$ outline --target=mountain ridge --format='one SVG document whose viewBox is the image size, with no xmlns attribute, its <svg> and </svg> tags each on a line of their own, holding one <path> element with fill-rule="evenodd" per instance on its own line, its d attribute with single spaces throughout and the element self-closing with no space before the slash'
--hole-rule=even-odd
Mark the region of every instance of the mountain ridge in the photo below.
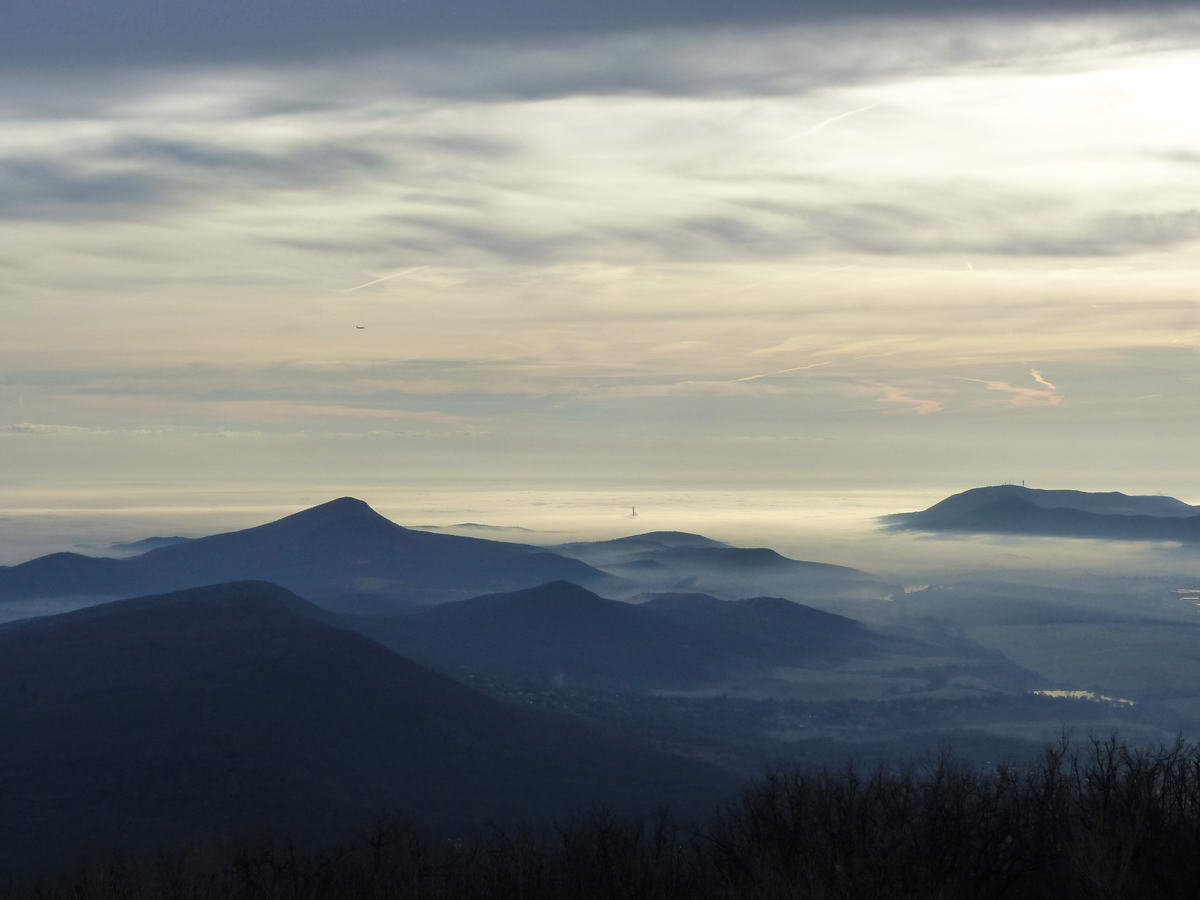
<svg viewBox="0 0 1200 900">
<path fill-rule="evenodd" d="M 1012 485 L 1003 485 L 972 489 L 948 497 L 925 510 L 887 515 L 880 519 L 884 527 L 895 530 L 940 531 L 1119 540 L 1200 542 L 1200 507 L 1191 506 L 1175 498 L 1155 495 L 1128 495 L 1118 492 L 1045 491 Z"/>
<path fill-rule="evenodd" d="M 356 626 L 398 652 L 447 671 L 466 669 L 490 672 L 499 676 L 617 688 L 660 688 L 716 684 L 753 673 L 767 673 L 773 665 L 811 663 L 819 666 L 854 654 L 875 655 L 880 641 L 860 622 L 776 597 L 724 602 L 713 597 L 699 603 L 631 603 L 605 598 L 571 582 L 556 582 L 514 592 L 487 595 L 415 610 L 387 620 L 359 621 Z"/>
<path fill-rule="evenodd" d="M 510 589 L 562 578 L 598 585 L 612 578 L 584 563 L 529 545 L 407 529 L 385 518 L 360 499 L 342 497 L 248 529 L 210 535 L 151 549 L 128 560 L 53 553 L 0 571 L 0 600 L 63 596 L 116 597 L 158 593 L 213 583 L 260 579 L 274 582 L 312 599 L 387 605 L 389 601 L 427 602 L 471 596 L 485 590 Z"/>
</svg>

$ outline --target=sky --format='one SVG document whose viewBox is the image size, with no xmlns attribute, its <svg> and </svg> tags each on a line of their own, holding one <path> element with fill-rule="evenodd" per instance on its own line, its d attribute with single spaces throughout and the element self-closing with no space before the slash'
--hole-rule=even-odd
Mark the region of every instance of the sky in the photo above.
<svg viewBox="0 0 1200 900">
<path fill-rule="evenodd" d="M 207 485 L 384 481 L 584 486 L 964 487 L 1024 480 L 1037 487 L 1163 491 L 1197 502 L 1200 190 L 1200 14 L 1189 4 L 898 2 L 498 2 L 204 2 L 17 0 L 0 17 L 0 490 L 100 483 Z"/>
</svg>

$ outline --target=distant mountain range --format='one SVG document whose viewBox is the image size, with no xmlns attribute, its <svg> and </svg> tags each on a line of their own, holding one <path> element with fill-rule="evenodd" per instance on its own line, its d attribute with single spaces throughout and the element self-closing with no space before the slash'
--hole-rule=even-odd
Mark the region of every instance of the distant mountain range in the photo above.
<svg viewBox="0 0 1200 900">
<path fill-rule="evenodd" d="M 329 615 L 282 588 L 261 582 L 240 582 L 98 605 L 80 611 L 0 625 L 0 863 L 0 870 L 111 846 L 130 849 L 266 827 L 315 839 L 388 810 L 426 824 L 455 828 L 490 821 L 541 820 L 601 804 L 617 810 L 648 809 L 663 801 L 691 810 L 711 804 L 734 786 L 722 771 L 596 733 L 579 722 L 492 699 L 397 655 L 366 637 L 328 625 Z"/>
<path fill-rule="evenodd" d="M 852 657 L 870 657 L 895 649 L 896 642 L 875 634 L 855 620 L 777 598 L 763 597 L 728 602 L 703 595 L 672 595 L 637 605 L 604 598 L 575 584 L 561 581 L 515 592 L 493 594 L 416 610 L 385 620 L 357 620 L 355 625 L 387 646 L 424 663 L 450 669 L 466 668 L 504 677 L 611 688 L 689 688 L 766 675 L 775 666 L 789 665 L 822 668 Z"/>
<path fill-rule="evenodd" d="M 179 536 L 156 536 L 130 542 L 111 544 L 108 548 L 108 552 L 121 556 L 139 555 L 148 551 L 188 541 L 190 538 Z"/>
<path fill-rule="evenodd" d="M 418 525 L 409 527 L 419 530 L 440 531 L 445 530 L 449 531 L 456 530 L 490 532 L 499 532 L 538 533 L 535 529 L 526 528 L 517 526 L 501 526 L 469 522 L 446 525 Z"/>
<path fill-rule="evenodd" d="M 1042 490 L 1013 485 L 1004 485 L 972 489 L 949 497 L 923 511 L 884 516 L 882 521 L 888 528 L 908 530 L 1008 534 L 1122 540 L 1200 542 L 1200 508 L 1166 496 L 1131 496 L 1117 492 L 1097 493 L 1063 490 Z"/>
<path fill-rule="evenodd" d="M 63 597 L 125 597 L 246 579 L 268 580 L 317 601 L 350 608 L 388 608 L 398 602 L 423 603 L 468 597 L 485 591 L 515 589 L 561 578 L 596 586 L 611 582 L 613 578 L 580 561 L 528 545 L 407 529 L 387 520 L 362 501 L 347 496 L 254 528 L 184 541 L 173 540 L 128 559 L 98 558 L 59 552 L 0 570 L 0 600 Z"/>
</svg>

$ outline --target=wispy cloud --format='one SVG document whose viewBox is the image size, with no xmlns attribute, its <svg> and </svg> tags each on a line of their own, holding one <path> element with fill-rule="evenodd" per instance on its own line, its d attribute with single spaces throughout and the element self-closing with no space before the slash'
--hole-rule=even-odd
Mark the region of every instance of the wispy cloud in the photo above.
<svg viewBox="0 0 1200 900">
<path fill-rule="evenodd" d="M 966 381 L 983 384 L 990 390 L 1003 392 L 1011 395 L 1010 400 L 1011 405 L 1020 407 L 1037 406 L 1052 407 L 1062 405 L 1063 397 L 1051 390 L 1015 386 L 1005 381 L 991 380 L 961 377 Z"/>
<path fill-rule="evenodd" d="M 1030 376 L 1038 383 L 1052 391 L 1057 391 L 1058 389 L 1056 385 L 1047 380 L 1037 368 L 1030 368 Z"/>
<path fill-rule="evenodd" d="M 915 397 L 909 393 L 893 386 L 880 383 L 872 383 L 868 384 L 882 393 L 876 398 L 877 402 L 907 405 L 915 414 L 924 416 L 944 411 L 944 405 L 939 401 L 927 398 Z"/>
<path fill-rule="evenodd" d="M 62 434 L 83 434 L 95 432 L 96 429 L 78 426 L 60 424 L 23 422 L 0 425 L 0 433 L 35 435 Z"/>
</svg>

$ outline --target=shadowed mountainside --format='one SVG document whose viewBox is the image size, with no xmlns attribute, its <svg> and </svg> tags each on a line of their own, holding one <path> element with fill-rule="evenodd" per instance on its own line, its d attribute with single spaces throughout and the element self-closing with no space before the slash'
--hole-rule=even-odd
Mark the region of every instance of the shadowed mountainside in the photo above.
<svg viewBox="0 0 1200 900">
<path fill-rule="evenodd" d="M 579 541 L 562 544 L 549 548 L 564 555 L 583 560 L 596 565 L 626 561 L 643 554 L 679 549 L 722 548 L 731 546 L 695 533 L 672 531 L 656 531 L 599 541 Z"/>
<path fill-rule="evenodd" d="M 873 633 L 857 621 L 777 598 L 689 603 L 651 602 L 639 605 L 603 598 L 575 584 L 559 581 L 516 592 L 493 594 L 416 610 L 388 620 L 357 620 L 357 627 L 394 649 L 421 661 L 449 669 L 465 668 L 504 676 L 596 686 L 635 688 L 691 687 L 764 674 L 777 665 L 826 665 L 855 656 L 872 656 L 886 651 L 895 641 Z"/>
<path fill-rule="evenodd" d="M 227 581 L 258 579 L 271 581 L 310 598 L 367 606 L 395 601 L 424 602 L 462 598 L 485 590 L 514 589 L 563 577 L 598 586 L 610 578 L 584 563 L 527 545 L 406 529 L 384 518 L 359 499 L 341 498 L 257 527 L 175 543 L 121 561 L 60 552 L 0 571 L 0 600 L 72 596 L 118 597 L 161 592 Z"/>
<path fill-rule="evenodd" d="M 360 635 L 319 622 L 324 613 L 284 589 L 262 582 L 242 582 L 99 605 L 75 612 L 0 625 L 0 731 L 11 738 L 0 743 L 0 861 L 13 866 L 107 844 L 129 848 L 268 827 L 314 838 L 386 810 L 434 825 L 450 827 L 562 816 L 572 809 L 602 804 L 640 810 L 664 801 L 695 809 L 712 802 L 732 786 L 727 774 L 599 734 L 577 722 L 489 698 L 397 655 Z"/>
<path fill-rule="evenodd" d="M 781 594 L 814 602 L 874 585 L 872 576 L 853 568 L 787 558 L 768 548 L 738 548 L 697 534 L 670 531 L 645 533 L 607 541 L 569 543 L 551 547 L 555 551 L 602 568 L 641 587 L 660 592 L 714 593 L 729 599 L 755 593 Z"/>
</svg>

